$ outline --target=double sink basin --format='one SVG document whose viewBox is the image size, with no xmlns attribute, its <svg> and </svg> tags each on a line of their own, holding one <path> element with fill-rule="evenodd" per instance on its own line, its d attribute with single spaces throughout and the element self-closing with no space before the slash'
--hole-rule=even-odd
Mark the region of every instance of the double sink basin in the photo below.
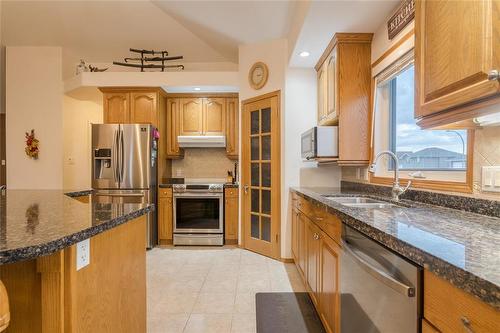
<svg viewBox="0 0 500 333">
<path fill-rule="evenodd" d="M 369 209 L 377 209 L 394 208 L 398 208 L 399 206 L 394 204 L 383 201 L 365 197 L 348 197 L 330 196 L 326 195 L 324 197 L 330 200 L 345 206 L 349 207 Z"/>
</svg>

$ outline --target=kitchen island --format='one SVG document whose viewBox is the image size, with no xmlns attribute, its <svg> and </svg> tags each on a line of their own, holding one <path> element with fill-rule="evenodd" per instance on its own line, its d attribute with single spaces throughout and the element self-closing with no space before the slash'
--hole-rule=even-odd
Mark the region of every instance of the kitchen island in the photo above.
<svg viewBox="0 0 500 333">
<path fill-rule="evenodd" d="M 10 307 L 10 324 L 6 332 L 146 332 L 146 215 L 154 206 L 138 204 L 99 204 L 87 199 L 91 195 L 90 191 L 65 193 L 57 190 L 9 190 L 0 197 L 0 278 L 7 290 Z M 86 253 L 85 246 L 91 251 Z"/>
</svg>

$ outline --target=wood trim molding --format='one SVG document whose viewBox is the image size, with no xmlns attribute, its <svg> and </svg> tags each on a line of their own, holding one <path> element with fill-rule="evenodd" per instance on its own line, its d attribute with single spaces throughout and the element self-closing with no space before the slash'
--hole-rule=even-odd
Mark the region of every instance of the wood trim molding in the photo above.
<svg viewBox="0 0 500 333">
<path fill-rule="evenodd" d="M 281 92 L 280 90 L 276 90 L 268 93 L 243 100 L 241 103 L 242 108 L 241 108 L 243 111 L 243 106 L 246 104 L 252 103 L 257 101 L 273 97 L 277 97 L 278 99 L 278 105 L 280 105 L 281 101 L 280 94 L 281 96 Z"/>
<path fill-rule="evenodd" d="M 315 70 L 318 71 L 323 63 L 328 57 L 337 44 L 342 43 L 371 43 L 373 38 L 373 33 L 336 33 L 331 40 L 315 66 Z"/>
<path fill-rule="evenodd" d="M 160 87 L 98 87 L 99 90 L 103 93 L 108 93 L 129 92 L 145 92 L 143 91 L 155 92 L 161 94 L 162 96 L 166 96 L 168 94 Z"/>
<path fill-rule="evenodd" d="M 205 93 L 202 92 L 198 93 L 166 93 L 167 100 L 169 98 L 201 98 L 205 97 L 210 98 L 237 98 L 239 97 L 239 93 Z"/>
<path fill-rule="evenodd" d="M 415 36 L 415 29 L 411 29 L 411 30 L 396 42 L 380 56 L 377 60 L 373 62 L 371 66 L 373 68 L 379 64 L 391 54 L 405 42 L 410 38 Z"/>
<path fill-rule="evenodd" d="M 412 187 L 416 188 L 451 192 L 468 193 L 473 193 L 473 172 L 474 130 L 468 130 L 467 141 L 467 165 L 466 178 L 465 182 L 455 182 L 447 181 L 429 180 L 411 179 L 412 183 Z M 377 177 L 370 173 L 369 176 L 369 182 L 373 184 L 390 185 L 393 183 L 393 179 L 389 177 Z M 401 178 L 400 180 L 403 186 L 407 184 L 410 179 L 406 178 Z M 372 151 L 371 164 L 373 161 L 374 151 L 372 146 Z"/>
</svg>

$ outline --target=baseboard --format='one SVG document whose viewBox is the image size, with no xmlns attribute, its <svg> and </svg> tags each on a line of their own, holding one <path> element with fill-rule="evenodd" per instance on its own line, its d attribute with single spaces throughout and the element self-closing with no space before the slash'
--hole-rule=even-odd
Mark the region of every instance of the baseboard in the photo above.
<svg viewBox="0 0 500 333">
<path fill-rule="evenodd" d="M 238 245 L 238 240 L 236 239 L 225 239 L 225 240 L 224 244 L 227 245 Z"/>
<path fill-rule="evenodd" d="M 292 258 L 281 258 L 281 261 L 285 263 L 294 263 L 294 259 Z"/>
<path fill-rule="evenodd" d="M 166 239 L 168 240 L 162 239 L 160 240 L 159 241 L 159 245 L 171 245 L 173 244 L 173 240 L 171 239 Z"/>
</svg>

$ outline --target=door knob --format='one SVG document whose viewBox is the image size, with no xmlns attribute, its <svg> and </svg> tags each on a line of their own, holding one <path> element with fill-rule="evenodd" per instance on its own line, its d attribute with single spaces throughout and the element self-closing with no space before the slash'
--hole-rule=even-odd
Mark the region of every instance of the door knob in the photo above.
<svg viewBox="0 0 500 333">
<path fill-rule="evenodd" d="M 498 70 L 491 70 L 488 74 L 488 80 L 492 81 L 497 80 L 499 80 L 500 78 L 500 71 Z"/>
</svg>

